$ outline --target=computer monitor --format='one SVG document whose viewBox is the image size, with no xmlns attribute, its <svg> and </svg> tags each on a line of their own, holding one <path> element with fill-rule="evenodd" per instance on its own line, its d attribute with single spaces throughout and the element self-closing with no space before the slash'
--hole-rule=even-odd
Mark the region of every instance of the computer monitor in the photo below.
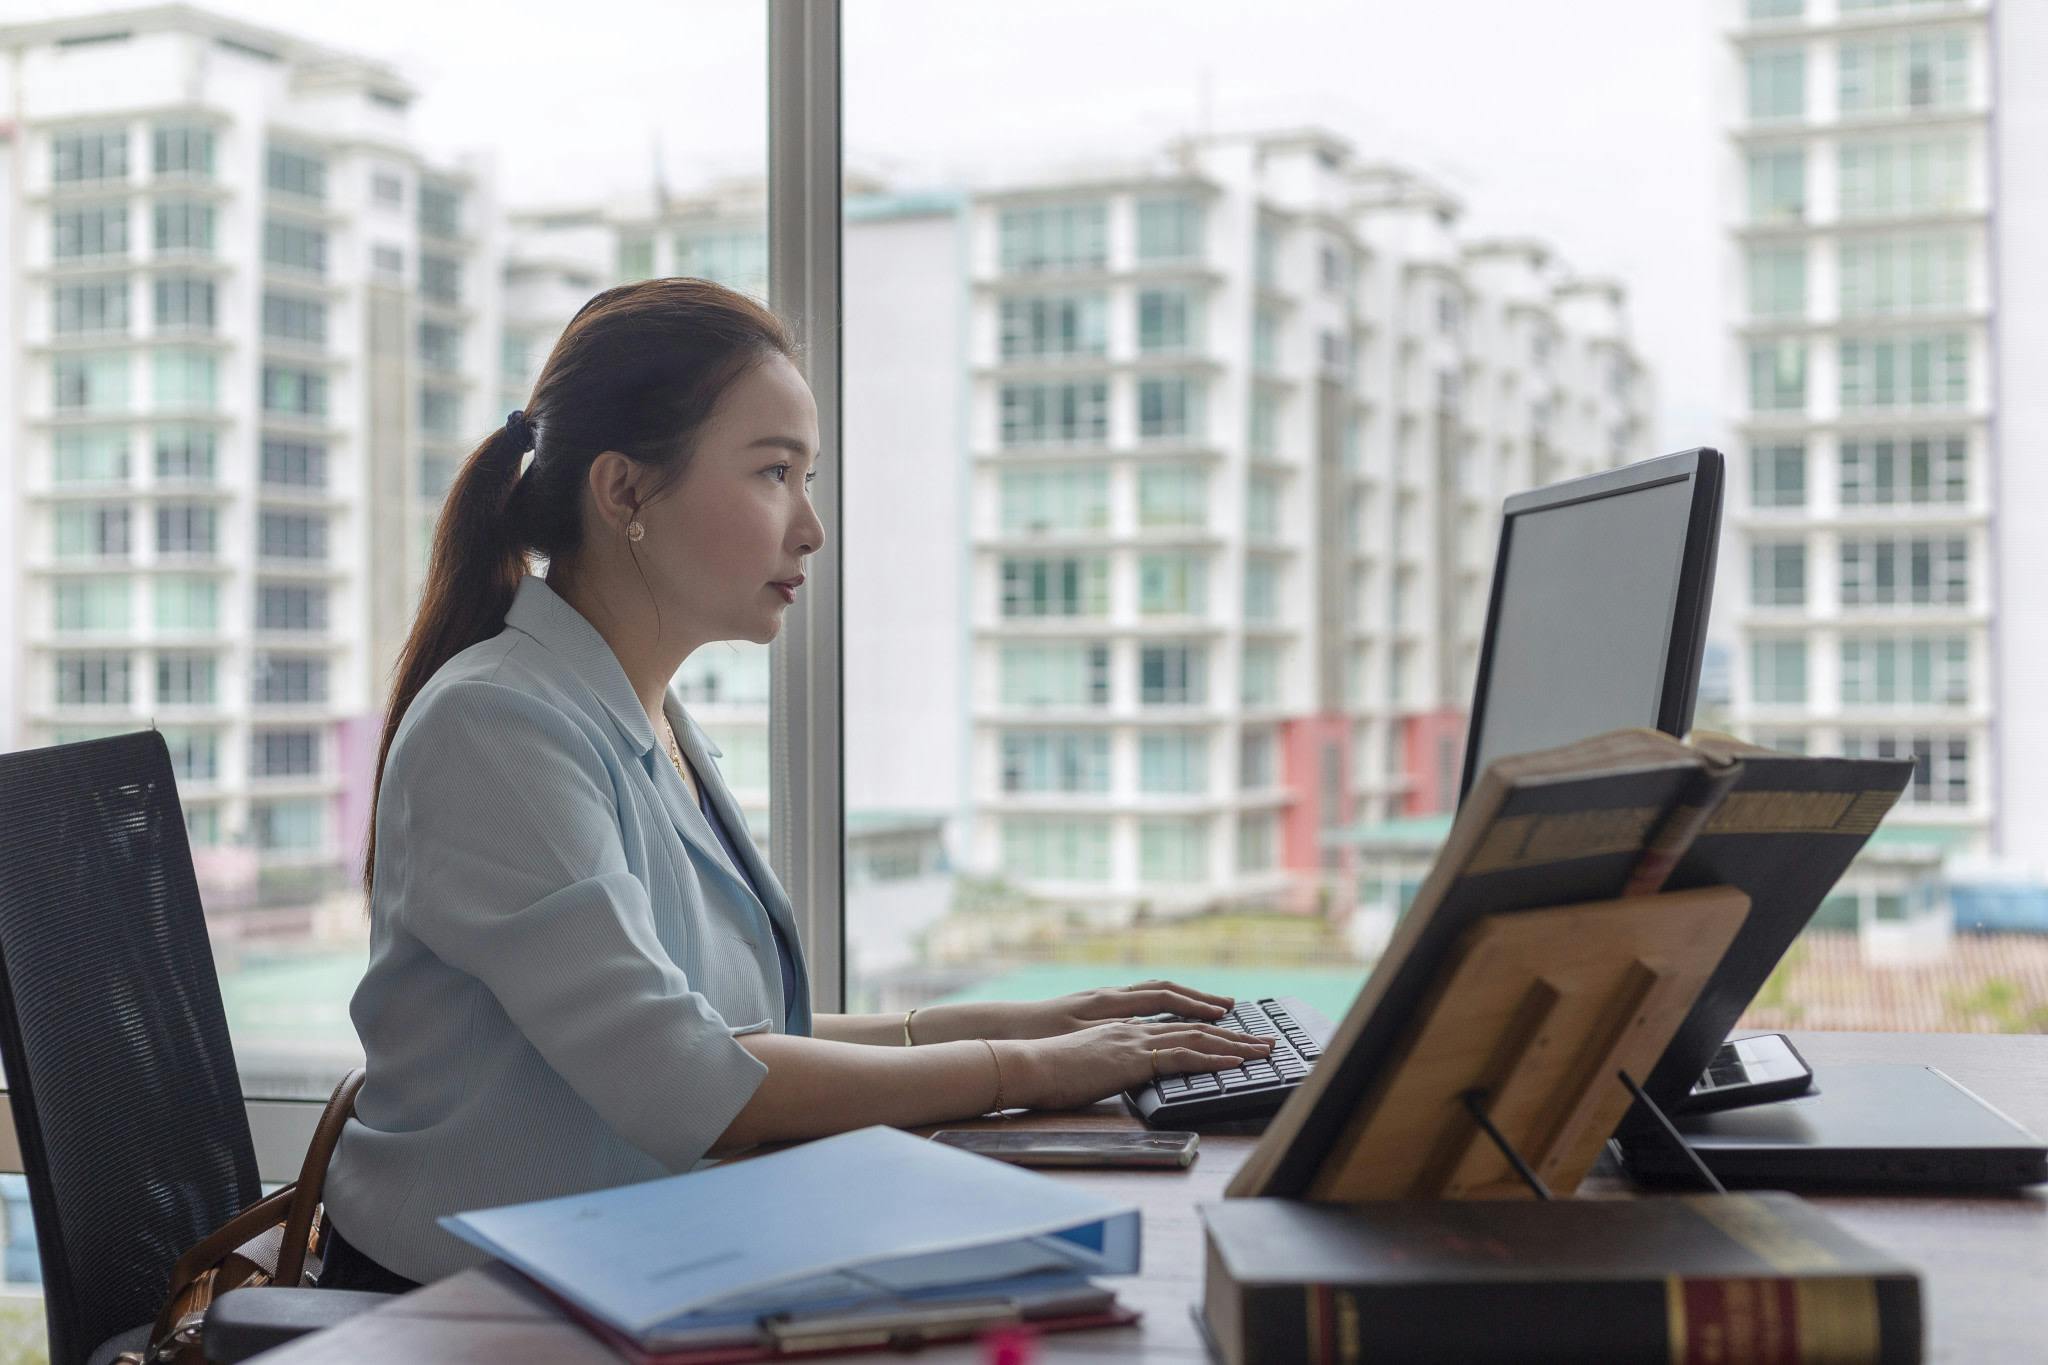
<svg viewBox="0 0 2048 1365">
<path fill-rule="evenodd" d="M 1716 449 L 1698 448 L 1516 495 L 1506 501 L 1468 732 L 1460 802 L 1488 763 L 1505 756 L 1566 744 L 1624 726 L 1649 726 L 1682 737 L 1691 726 L 1708 616 L 1720 520 L 1724 459 Z"/>
</svg>

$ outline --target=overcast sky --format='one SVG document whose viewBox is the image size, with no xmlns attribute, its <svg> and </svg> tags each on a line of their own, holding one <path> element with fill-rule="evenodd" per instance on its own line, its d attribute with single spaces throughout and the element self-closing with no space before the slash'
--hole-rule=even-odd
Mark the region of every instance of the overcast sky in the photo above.
<svg viewBox="0 0 2048 1365">
<path fill-rule="evenodd" d="M 1716 264 L 1722 211 L 1713 194 L 1726 114 L 1711 103 L 1717 62 L 1727 59 L 1716 0 L 1408 0 L 1018 0 L 846 0 L 844 41 L 847 162 L 907 187 L 988 182 L 1081 160 L 1140 156 L 1183 131 L 1322 122 L 1374 157 L 1406 161 L 1440 176 L 1465 200 L 1470 234 L 1539 234 L 1578 271 L 1615 276 L 1629 286 L 1635 338 L 1658 374 L 1658 445 L 1673 448 L 1717 440 L 1721 303 Z M 207 7 L 392 62 L 422 91 L 413 113 L 423 141 L 441 155 L 466 146 L 495 148 L 508 200 L 519 207 L 591 197 L 648 183 L 657 133 L 671 184 L 683 189 L 714 174 L 759 174 L 765 155 L 765 8 L 761 0 L 579 0 L 572 4 L 435 4 L 404 0 L 211 0 Z M 68 15 L 106 7 L 73 0 L 12 0 L 9 9 Z"/>
</svg>

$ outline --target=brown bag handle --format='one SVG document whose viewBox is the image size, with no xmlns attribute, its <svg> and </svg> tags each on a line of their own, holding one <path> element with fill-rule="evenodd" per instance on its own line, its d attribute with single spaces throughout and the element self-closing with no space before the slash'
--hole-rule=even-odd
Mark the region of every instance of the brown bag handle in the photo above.
<svg viewBox="0 0 2048 1365">
<path fill-rule="evenodd" d="M 316 1128 L 304 1160 L 284 1226 L 282 1245 L 273 1282 L 296 1287 L 301 1279 L 316 1218 L 321 1206 L 325 1175 L 332 1154 L 348 1119 L 353 1115 L 355 1099 L 367 1076 L 363 1067 L 350 1070 L 330 1095 Z"/>
</svg>

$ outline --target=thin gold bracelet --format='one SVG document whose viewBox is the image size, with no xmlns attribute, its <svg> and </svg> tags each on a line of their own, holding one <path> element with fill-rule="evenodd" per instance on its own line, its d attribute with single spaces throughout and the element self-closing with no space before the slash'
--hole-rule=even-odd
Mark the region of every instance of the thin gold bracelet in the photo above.
<svg viewBox="0 0 2048 1365">
<path fill-rule="evenodd" d="M 990 1040 L 983 1037 L 982 1041 L 990 1054 L 996 1077 L 996 1094 L 990 1110 L 1001 1115 L 1005 1109 L 1003 1101 L 1003 1085 L 998 1055 Z"/>
<path fill-rule="evenodd" d="M 920 1007 L 913 1007 L 905 1013 L 903 1024 L 904 1047 L 910 1047 L 915 1045 L 911 1032 L 911 1019 Z"/>
</svg>

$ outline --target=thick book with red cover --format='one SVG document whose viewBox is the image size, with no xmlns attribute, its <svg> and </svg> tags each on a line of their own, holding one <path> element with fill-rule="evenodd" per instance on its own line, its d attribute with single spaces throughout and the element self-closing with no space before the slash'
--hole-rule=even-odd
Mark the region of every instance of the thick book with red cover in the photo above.
<svg viewBox="0 0 2048 1365">
<path fill-rule="evenodd" d="M 1919 1281 L 1915 1269 L 1859 1241 L 1794 1195 L 1770 1194 L 1535 1201 L 1410 1201 L 1340 1205 L 1262 1198 L 1203 1205 L 1208 1254 L 1201 1321 L 1226 1365 L 1284 1361 L 1318 1365 L 1374 1361 L 1456 1365 L 1493 1360 L 1689 1365 L 1908 1365 L 1921 1359 L 1923 1334 Z"/>
</svg>

